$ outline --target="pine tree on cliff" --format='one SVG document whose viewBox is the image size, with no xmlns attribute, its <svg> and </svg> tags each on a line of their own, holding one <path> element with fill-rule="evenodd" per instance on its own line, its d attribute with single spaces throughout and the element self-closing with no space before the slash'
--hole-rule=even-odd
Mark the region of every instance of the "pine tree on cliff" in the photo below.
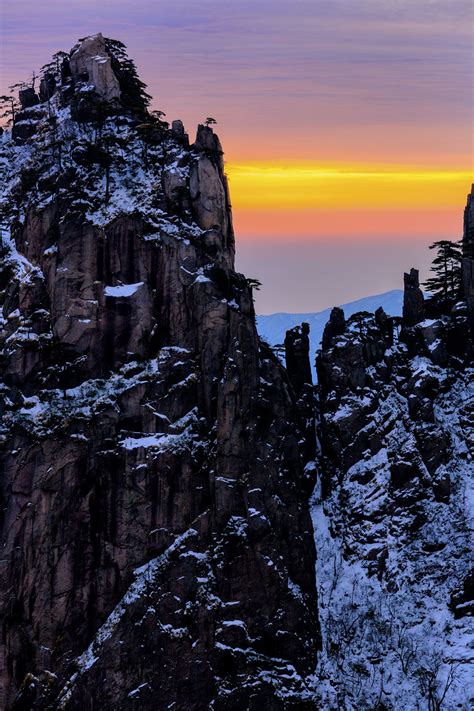
<svg viewBox="0 0 474 711">
<path fill-rule="evenodd" d="M 104 38 L 107 50 L 112 59 L 112 68 L 118 78 L 120 86 L 122 103 L 128 107 L 136 110 L 140 112 L 145 112 L 150 102 L 151 97 L 145 90 L 147 85 L 140 80 L 138 74 L 134 61 L 128 57 L 125 44 L 117 40 L 109 38 Z"/>
<path fill-rule="evenodd" d="M 0 98 L 0 118 L 7 118 L 7 125 L 10 125 L 14 121 L 16 112 L 20 110 L 20 104 L 15 96 L 2 95 Z"/>
<path fill-rule="evenodd" d="M 460 296 L 462 280 L 462 246 L 460 242 L 453 242 L 449 240 L 441 240 L 433 243 L 429 248 L 436 251 L 436 255 L 432 262 L 431 271 L 434 275 L 425 282 L 424 286 L 431 295 L 431 299 L 440 304 L 446 304 L 457 300 Z"/>
</svg>

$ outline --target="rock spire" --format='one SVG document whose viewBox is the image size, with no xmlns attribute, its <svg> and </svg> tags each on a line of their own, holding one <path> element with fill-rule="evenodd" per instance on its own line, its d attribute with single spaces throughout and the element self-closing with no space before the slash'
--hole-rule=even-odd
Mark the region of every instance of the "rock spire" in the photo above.
<svg viewBox="0 0 474 711">
<path fill-rule="evenodd" d="M 404 290 L 403 313 L 403 323 L 408 326 L 413 326 L 424 320 L 424 297 L 419 285 L 419 271 L 413 268 L 409 272 L 404 274 Z"/>
</svg>

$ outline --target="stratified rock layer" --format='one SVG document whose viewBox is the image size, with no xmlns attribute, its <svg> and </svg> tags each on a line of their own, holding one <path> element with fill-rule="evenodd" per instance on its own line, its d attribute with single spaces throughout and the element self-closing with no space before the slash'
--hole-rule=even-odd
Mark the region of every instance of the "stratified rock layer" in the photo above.
<svg viewBox="0 0 474 711">
<path fill-rule="evenodd" d="M 318 642 L 312 527 L 307 504 L 309 488 L 296 408 L 297 398 L 284 368 L 257 336 L 251 291 L 244 277 L 235 272 L 232 222 L 220 143 L 210 128 L 201 126 L 192 147 L 177 121 L 172 129 L 123 108 L 101 118 L 100 140 L 91 143 L 86 104 L 81 103 L 79 124 L 71 118 L 70 108 L 104 52 L 100 36 L 83 41 L 48 87 L 55 92 L 46 110 L 40 103 L 23 133 L 21 115 L 16 124 L 17 142 L 3 144 L 6 189 L 3 208 L 12 233 L 3 235 L 1 283 L 3 310 L 1 341 L 3 407 L 0 492 L 3 584 L 0 599 L 3 636 L 0 653 L 1 707 L 7 709 L 259 709 L 314 708 L 307 680 L 315 666 Z M 103 88 L 93 73 L 97 93 L 107 100 L 112 79 Z M 145 125 L 147 140 L 137 127 Z"/>
</svg>

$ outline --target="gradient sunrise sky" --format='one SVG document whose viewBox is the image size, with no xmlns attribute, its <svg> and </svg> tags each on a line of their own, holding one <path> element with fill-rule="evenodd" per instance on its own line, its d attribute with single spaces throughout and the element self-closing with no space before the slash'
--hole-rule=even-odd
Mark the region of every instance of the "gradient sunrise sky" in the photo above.
<svg viewBox="0 0 474 711">
<path fill-rule="evenodd" d="M 41 0 L 1 0 L 2 70 L 0 91 L 36 71 L 57 49 L 69 50 L 78 37 L 99 32 L 124 41 L 154 99 L 153 107 L 166 111 L 168 119 L 182 118 L 192 138 L 197 122 L 214 115 L 226 156 L 237 238 L 238 269 L 264 282 L 256 300 L 259 312 L 310 311 L 402 286 L 402 271 L 417 265 L 425 277 L 431 255 L 427 247 L 435 239 L 461 237 L 462 212 L 473 174 L 473 9 L 471 0 L 103 0 Z"/>
</svg>

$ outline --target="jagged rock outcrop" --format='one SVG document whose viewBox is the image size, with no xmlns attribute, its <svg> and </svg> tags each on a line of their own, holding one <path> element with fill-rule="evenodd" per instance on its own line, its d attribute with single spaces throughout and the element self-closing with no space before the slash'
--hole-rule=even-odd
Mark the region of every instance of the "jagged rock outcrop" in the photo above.
<svg viewBox="0 0 474 711">
<path fill-rule="evenodd" d="M 314 498 L 313 516 L 318 554 L 317 573 L 319 584 L 323 649 L 316 674 L 319 681 L 318 702 L 321 708 L 368 709 L 423 708 L 431 703 L 452 708 L 467 708 L 474 702 L 469 687 L 472 653 L 468 640 L 474 631 L 472 612 L 472 529 L 469 524 L 474 452 L 474 359 L 465 303 L 436 320 L 424 320 L 416 270 L 405 276 L 406 295 L 404 316 L 400 325 L 381 312 L 354 314 L 342 329 L 343 317 L 338 313 L 339 335 L 328 325 L 327 336 L 317 360 L 320 419 L 321 480 Z"/>
<path fill-rule="evenodd" d="M 393 345 L 394 337 L 395 319 L 387 315 L 382 307 L 378 307 L 374 313 L 375 322 L 381 333 L 384 342 L 389 346 Z"/>
<path fill-rule="evenodd" d="M 329 319 L 324 328 L 322 340 L 322 346 L 324 350 L 330 347 L 334 338 L 343 334 L 346 328 L 346 323 L 343 310 L 339 307 L 334 307 L 331 311 Z"/>
<path fill-rule="evenodd" d="M 194 162 L 191 168 L 189 181 L 190 193 L 198 223 L 204 230 L 212 230 L 219 229 L 226 240 L 231 237 L 229 248 L 233 250 L 232 233 L 232 221 L 229 206 L 230 205 L 226 178 L 224 174 L 223 153 L 219 139 L 213 132 L 210 126 L 199 125 L 194 146 L 198 154 L 198 160 Z"/>
<path fill-rule="evenodd" d="M 40 81 L 40 86 L 39 97 L 40 103 L 44 103 L 48 101 L 54 94 L 56 90 L 56 80 L 54 75 L 50 72 L 46 72 L 43 76 Z"/>
<path fill-rule="evenodd" d="M 379 361 L 382 355 L 390 344 L 392 340 L 392 320 L 378 312 L 377 319 L 372 315 L 365 312 L 354 314 L 346 323 L 342 309 L 338 308 L 333 310 L 323 335 L 323 347 L 316 360 L 319 387 L 322 393 L 327 394 L 333 389 L 335 384 L 353 389 L 362 388 L 369 382 L 366 371 L 367 367 Z M 381 332 L 377 321 L 387 318 L 387 324 Z"/>
<path fill-rule="evenodd" d="M 120 104 L 108 62 L 102 63 L 101 35 L 84 40 L 48 83 L 48 106 L 36 105 L 26 125 L 20 116 L 11 139 L 2 140 L 3 221 L 0 281 L 2 307 L 1 354 L 1 522 L 2 560 L 0 678 L 0 705 L 6 709 L 261 709 L 314 708 L 314 691 L 309 681 L 315 666 L 319 641 L 314 572 L 315 553 L 308 504 L 308 475 L 295 394 L 283 366 L 257 336 L 251 291 L 245 278 L 234 271 L 234 238 L 221 146 L 211 128 L 199 126 L 195 144 L 189 146 L 179 125 L 170 130 L 145 113 Z M 110 116 L 102 115 L 100 137 L 91 142 L 89 126 L 99 119 L 87 109 L 98 106 L 94 95 L 114 100 Z M 76 112 L 84 71 L 96 88 Z M 151 125 L 147 140 L 138 127 Z"/>
<path fill-rule="evenodd" d="M 419 285 L 419 271 L 413 268 L 409 272 L 404 274 L 404 291 L 403 314 L 403 320 L 406 326 L 413 326 L 423 321 L 425 317 L 424 312 L 424 297 Z"/>
</svg>

